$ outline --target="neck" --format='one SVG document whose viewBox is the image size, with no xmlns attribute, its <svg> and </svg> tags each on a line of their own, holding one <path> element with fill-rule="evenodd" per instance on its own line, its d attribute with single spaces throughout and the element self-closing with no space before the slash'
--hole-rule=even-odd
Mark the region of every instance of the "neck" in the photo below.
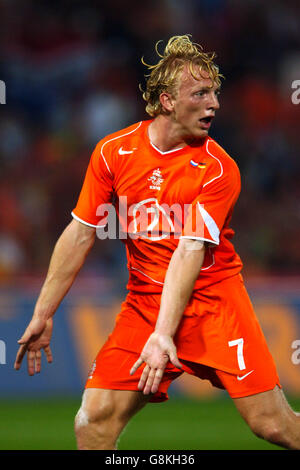
<svg viewBox="0 0 300 470">
<path fill-rule="evenodd" d="M 181 136 L 174 126 L 174 125 L 167 116 L 162 115 L 158 115 L 151 123 L 148 128 L 148 136 L 150 140 L 157 148 L 163 152 L 169 151 L 184 147 L 187 143 L 183 136 Z"/>
</svg>

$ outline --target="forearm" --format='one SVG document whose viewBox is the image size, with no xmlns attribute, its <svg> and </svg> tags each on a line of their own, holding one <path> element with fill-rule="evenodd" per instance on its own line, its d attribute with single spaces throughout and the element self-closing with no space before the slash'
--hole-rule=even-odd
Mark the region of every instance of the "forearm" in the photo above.
<svg viewBox="0 0 300 470">
<path fill-rule="evenodd" d="M 66 228 L 58 240 L 56 244 L 51 258 L 47 275 L 36 304 L 34 311 L 34 317 L 47 319 L 53 316 L 60 303 L 72 285 L 90 250 L 93 245 L 95 237 L 93 233 L 85 230 L 84 227 L 76 226 L 77 222 L 73 221 Z"/>
<path fill-rule="evenodd" d="M 205 248 L 195 250 L 183 249 L 179 246 L 174 252 L 172 257 L 166 274 L 162 296 L 160 310 L 155 329 L 156 332 L 173 337 L 175 334 L 186 306 L 189 300 L 193 290 L 195 282 L 198 276 L 202 266 L 205 252 Z"/>
</svg>

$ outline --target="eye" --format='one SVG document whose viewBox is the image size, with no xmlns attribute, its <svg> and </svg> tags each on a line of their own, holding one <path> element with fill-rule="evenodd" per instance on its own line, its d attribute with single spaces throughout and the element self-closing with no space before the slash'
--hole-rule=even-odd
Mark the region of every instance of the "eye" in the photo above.
<svg viewBox="0 0 300 470">
<path fill-rule="evenodd" d="M 194 94 L 197 96 L 204 96 L 206 92 L 203 90 L 201 90 L 197 92 Z"/>
</svg>

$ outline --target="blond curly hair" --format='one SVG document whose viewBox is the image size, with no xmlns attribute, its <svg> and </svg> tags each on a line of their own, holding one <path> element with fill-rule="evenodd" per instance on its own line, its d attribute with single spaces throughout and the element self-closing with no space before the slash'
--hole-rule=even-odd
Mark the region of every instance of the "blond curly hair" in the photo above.
<svg viewBox="0 0 300 470">
<path fill-rule="evenodd" d="M 146 107 L 146 111 L 152 118 L 162 113 L 162 108 L 159 97 L 161 93 L 165 91 L 170 93 L 175 97 L 178 88 L 180 73 L 187 62 L 191 73 L 194 78 L 199 80 L 199 71 L 205 70 L 209 75 L 213 84 L 221 85 L 221 79 L 224 76 L 219 73 L 219 68 L 214 62 L 216 55 L 214 52 L 210 53 L 205 53 L 200 45 L 192 42 L 189 35 L 184 35 L 180 36 L 174 36 L 170 38 L 162 55 L 158 50 L 158 46 L 161 41 L 158 41 L 155 46 L 156 53 L 161 58 L 156 65 L 148 65 L 142 57 L 142 62 L 148 69 L 150 73 L 146 76 L 146 88 L 145 92 L 140 86 L 144 99 L 147 103 Z M 197 65 L 197 70 L 194 69 Z"/>
</svg>

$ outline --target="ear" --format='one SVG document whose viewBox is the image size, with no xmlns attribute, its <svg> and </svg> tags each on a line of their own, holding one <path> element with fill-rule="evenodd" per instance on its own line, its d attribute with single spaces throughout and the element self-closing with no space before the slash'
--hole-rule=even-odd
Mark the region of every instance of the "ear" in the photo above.
<svg viewBox="0 0 300 470">
<path fill-rule="evenodd" d="M 162 106 L 162 109 L 168 112 L 169 113 L 173 111 L 174 109 L 174 99 L 171 94 L 166 92 L 162 92 L 160 95 L 160 102 Z"/>
</svg>

